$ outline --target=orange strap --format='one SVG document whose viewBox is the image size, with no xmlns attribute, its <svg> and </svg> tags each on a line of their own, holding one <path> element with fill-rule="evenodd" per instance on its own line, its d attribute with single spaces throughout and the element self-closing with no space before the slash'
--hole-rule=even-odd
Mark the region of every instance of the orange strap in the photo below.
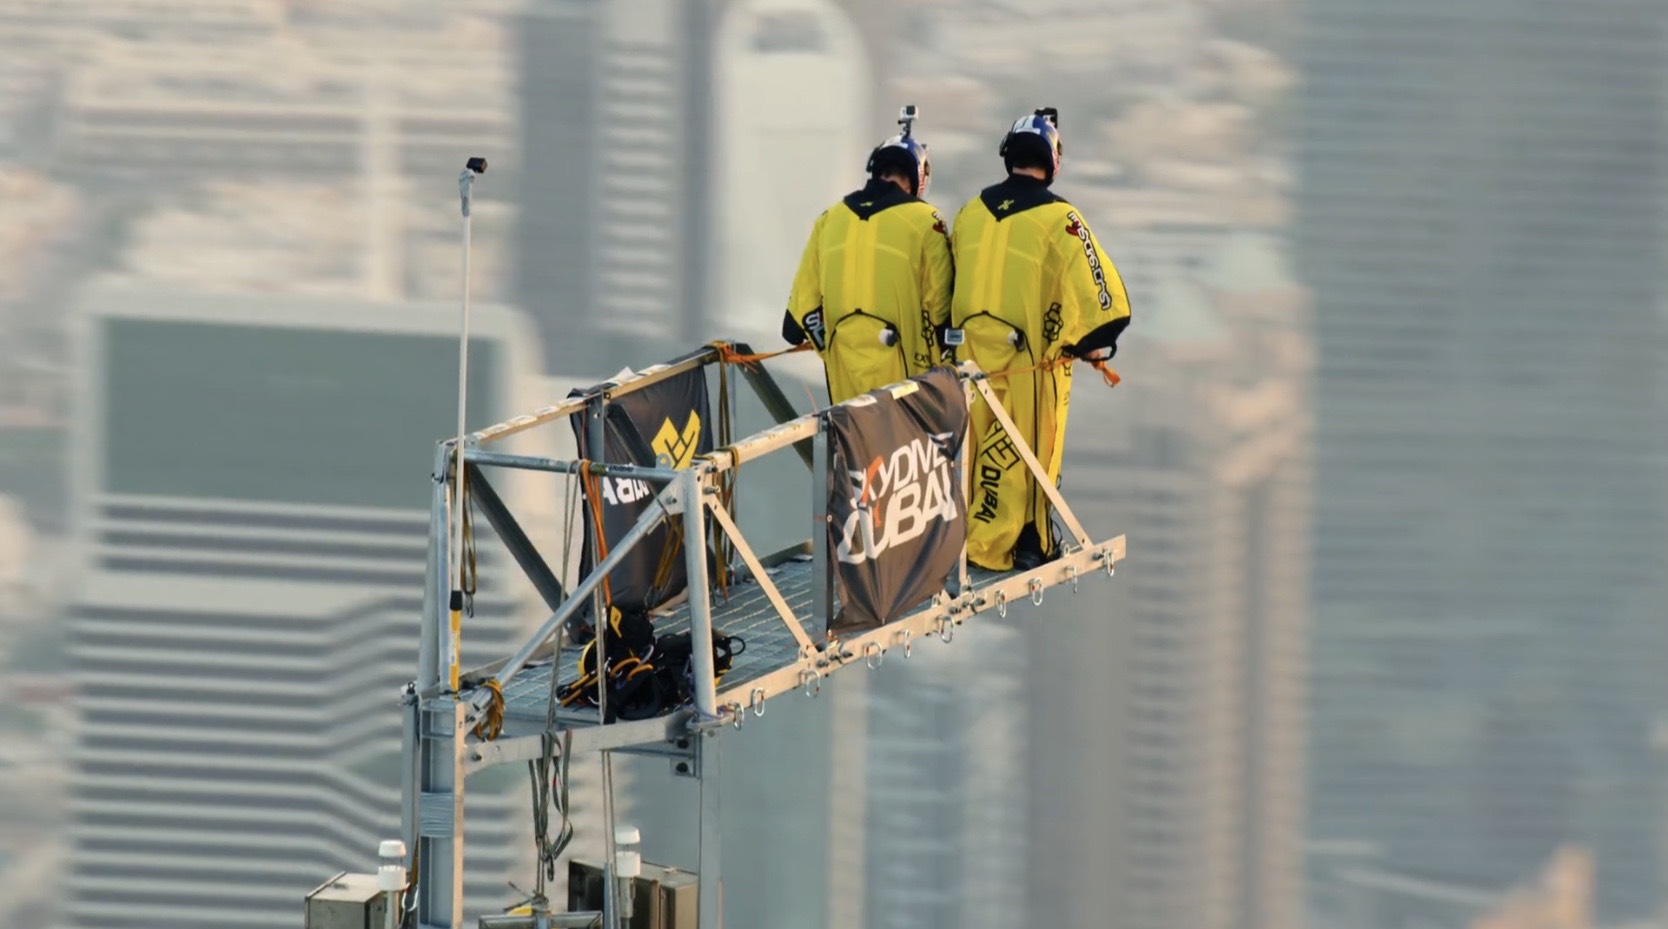
<svg viewBox="0 0 1668 929">
<path fill-rule="evenodd" d="M 1063 355 L 1034 365 L 987 373 L 987 377 L 994 378 L 1049 371 L 1070 366 L 1075 359 L 1067 355 Z M 1085 360 L 1085 362 L 1100 372 L 1108 388 L 1117 387 L 1121 382 L 1121 378 L 1106 360 Z"/>
<path fill-rule="evenodd" d="M 789 348 L 773 352 L 745 354 L 736 351 L 732 343 L 716 341 L 708 344 L 719 352 L 719 363 L 755 367 L 763 361 L 783 355 L 810 350 L 815 347 L 808 341 Z"/>
<path fill-rule="evenodd" d="M 586 461 L 580 461 L 580 469 L 583 492 L 591 511 L 595 527 L 596 551 L 594 564 L 600 564 L 607 556 L 607 544 L 599 482 Z M 605 576 L 602 582 L 605 610 L 612 607 L 611 588 L 609 578 Z"/>
</svg>

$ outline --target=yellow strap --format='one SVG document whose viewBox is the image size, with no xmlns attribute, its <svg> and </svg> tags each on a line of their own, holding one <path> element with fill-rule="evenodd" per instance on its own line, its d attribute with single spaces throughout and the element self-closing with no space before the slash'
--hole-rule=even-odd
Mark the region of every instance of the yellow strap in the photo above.
<svg viewBox="0 0 1668 929">
<path fill-rule="evenodd" d="M 494 678 L 489 678 L 484 685 L 491 693 L 492 698 L 473 730 L 473 734 L 479 739 L 486 741 L 496 740 L 502 732 L 505 708 L 501 684 Z"/>
</svg>

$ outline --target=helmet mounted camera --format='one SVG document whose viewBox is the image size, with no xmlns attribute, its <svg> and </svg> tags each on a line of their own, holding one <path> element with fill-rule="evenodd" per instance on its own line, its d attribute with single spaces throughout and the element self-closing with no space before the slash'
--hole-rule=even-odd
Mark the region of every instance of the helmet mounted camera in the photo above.
<svg viewBox="0 0 1668 929">
<path fill-rule="evenodd" d="M 911 180 L 911 195 L 923 197 L 931 181 L 931 170 L 928 146 L 914 137 L 912 133 L 914 123 L 919 117 L 918 106 L 911 104 L 900 107 L 898 123 L 902 129 L 901 133 L 883 142 L 871 152 L 865 170 L 872 176 L 885 169 L 892 168 Z"/>
</svg>

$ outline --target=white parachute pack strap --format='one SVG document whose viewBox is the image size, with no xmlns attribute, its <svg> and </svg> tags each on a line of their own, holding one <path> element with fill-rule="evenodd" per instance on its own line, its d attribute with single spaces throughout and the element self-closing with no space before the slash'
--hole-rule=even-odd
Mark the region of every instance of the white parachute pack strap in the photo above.
<svg viewBox="0 0 1668 929">
<path fill-rule="evenodd" d="M 457 434 L 454 458 L 453 512 L 451 530 L 449 575 L 452 580 L 449 604 L 450 621 L 447 638 L 448 679 L 451 692 L 457 692 L 460 684 L 461 638 L 461 619 L 464 583 L 463 573 L 462 532 L 465 505 L 464 454 L 470 309 L 471 247 L 471 197 L 473 181 L 487 169 L 485 158 L 471 157 L 458 178 L 463 228 L 461 331 L 459 348 Z"/>
</svg>

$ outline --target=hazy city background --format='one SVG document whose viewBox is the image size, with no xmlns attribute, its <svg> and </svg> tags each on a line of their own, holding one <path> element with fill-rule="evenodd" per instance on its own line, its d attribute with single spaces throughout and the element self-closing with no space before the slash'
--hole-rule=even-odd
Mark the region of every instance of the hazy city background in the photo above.
<svg viewBox="0 0 1668 929">
<path fill-rule="evenodd" d="M 305 893 L 337 870 L 372 870 L 377 841 L 398 831 L 398 686 L 414 676 L 431 443 L 453 429 L 461 231 L 455 178 L 467 156 L 488 157 L 474 219 L 475 427 L 721 336 L 773 349 L 791 275 L 813 218 L 851 188 L 903 103 L 919 104 L 935 173 L 928 197 L 947 217 L 1003 170 L 995 150 L 1006 125 L 1038 105 L 1060 107 L 1066 164 L 1056 188 L 1081 208 L 1126 279 L 1134 312 L 1115 392 L 1078 378 L 1063 487 L 1097 538 L 1127 532 L 1132 556 L 1116 579 L 969 625 L 961 637 L 777 708 L 727 741 L 724 788 L 726 924 L 744 929 L 1572 929 L 1668 926 L 1668 703 L 1665 321 L 1668 5 L 1660 0 L 210 0 L 0 0 L 0 860 L 0 929 L 293 928 Z M 471 780 L 468 894 L 477 911 L 511 903 L 532 880 L 524 777 Z M 692 792 L 656 762 L 619 776 L 649 860 L 693 866 Z M 514 567 L 488 547 L 468 654 L 485 661 L 536 614 Z M 758 470 L 740 492 L 743 522 L 782 542 L 808 533 L 792 474 Z M 515 492 L 552 545 L 561 482 L 530 479 Z M 773 363 L 805 410 L 820 371 L 800 356 Z M 595 795 L 579 795 L 580 848 L 596 840 Z"/>
</svg>

